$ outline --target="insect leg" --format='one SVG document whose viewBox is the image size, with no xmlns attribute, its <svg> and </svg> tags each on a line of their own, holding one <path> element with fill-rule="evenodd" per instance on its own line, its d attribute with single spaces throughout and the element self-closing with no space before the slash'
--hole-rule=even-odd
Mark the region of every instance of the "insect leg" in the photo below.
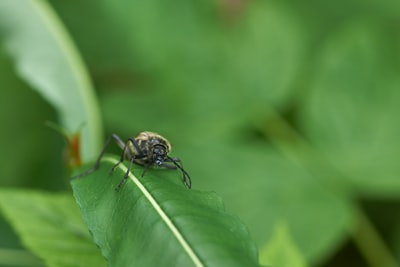
<svg viewBox="0 0 400 267">
<path fill-rule="evenodd" d="M 125 157 L 125 154 L 128 146 L 124 144 L 122 154 L 121 152 L 120 160 L 111 168 L 110 173 L 111 174 L 112 174 L 117 166 L 124 161 Z"/>
<path fill-rule="evenodd" d="M 183 182 L 185 186 L 189 189 L 190 189 L 192 184 L 191 179 L 188 173 L 184 170 L 181 160 L 178 158 L 174 158 L 167 156 L 167 160 L 168 162 L 172 162 L 177 168 L 181 170 L 183 176 L 182 177 Z"/>
<path fill-rule="evenodd" d="M 128 141 L 130 141 L 134 146 L 138 155 L 144 156 L 144 154 L 142 150 L 140 148 L 137 142 L 134 138 L 129 138 Z"/>
<path fill-rule="evenodd" d="M 132 166 L 133 162 L 135 158 L 134 157 L 130 157 L 132 158 L 130 159 L 128 168 L 123 178 L 115 189 L 118 193 L 122 187 L 123 187 L 127 180 Z"/>
<path fill-rule="evenodd" d="M 132 138 L 129 138 L 129 141 L 131 141 L 135 148 L 138 154 L 137 154 L 135 158 L 139 159 L 142 158 L 147 157 L 147 156 L 141 149 L 138 144 L 136 140 Z M 144 177 L 145 174 L 150 167 L 151 164 L 147 164 L 146 166 L 145 164 L 145 168 L 141 176 L 142 177 Z"/>
<path fill-rule="evenodd" d="M 120 137 L 118 135 L 114 134 L 111 134 L 107 139 L 103 147 L 101 152 L 98 157 L 93 167 L 89 169 L 82 173 L 75 176 L 71 177 L 71 179 L 79 178 L 90 174 L 95 171 L 99 168 L 101 159 L 103 156 L 111 140 L 114 139 L 121 148 L 121 143 L 124 144 Z"/>
<path fill-rule="evenodd" d="M 141 150 L 135 139 L 131 138 L 129 138 L 125 145 L 124 143 L 123 151 L 121 155 L 120 161 L 115 164 L 111 170 L 112 173 L 118 165 L 127 157 L 129 160 L 129 165 L 127 170 L 123 178 L 116 188 L 117 193 L 123 187 L 127 180 L 132 167 L 132 165 L 135 159 L 139 159 L 147 156 L 141 151 Z M 129 142 L 131 142 L 135 148 L 136 151 L 132 151 L 129 146 Z"/>
<path fill-rule="evenodd" d="M 111 137 L 114 138 L 114 139 L 120 148 L 123 149 L 125 147 L 125 143 L 123 141 L 118 135 L 114 134 L 112 134 Z"/>
<path fill-rule="evenodd" d="M 129 160 L 139 158 L 144 156 L 141 152 L 141 151 L 135 139 L 131 138 L 128 138 L 128 140 L 125 144 L 119 137 L 117 141 L 118 144 L 123 150 L 121 154 L 120 160 L 114 165 L 110 171 L 110 174 L 114 172 L 115 168 L 127 158 Z M 132 143 L 139 154 L 135 154 L 134 152 L 130 150 L 129 143 L 130 142 Z"/>
</svg>

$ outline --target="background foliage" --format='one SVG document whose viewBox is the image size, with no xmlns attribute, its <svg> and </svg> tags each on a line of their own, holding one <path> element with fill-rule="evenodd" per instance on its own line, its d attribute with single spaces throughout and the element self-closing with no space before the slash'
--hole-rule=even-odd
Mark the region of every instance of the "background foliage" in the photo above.
<svg viewBox="0 0 400 267">
<path fill-rule="evenodd" d="M 157 0 L 141 1 L 106 0 L 81 2 L 53 0 L 49 2 L 67 29 L 85 62 L 98 94 L 106 133 L 117 133 L 125 139 L 143 130 L 157 131 L 170 139 L 174 146 L 173 154 L 183 159 L 185 167 L 191 173 L 194 189 L 215 191 L 223 197 L 227 209 L 240 217 L 259 246 L 261 262 L 266 263 L 281 251 L 279 247 L 295 252 L 297 265 L 325 266 L 397 266 L 400 259 L 399 197 L 400 193 L 400 146 L 398 140 L 400 129 L 398 117 L 400 106 L 400 38 L 398 27 L 400 20 L 400 4 L 395 1 L 338 1 L 330 3 L 315 1 L 161 1 Z M 0 52 L 0 121 L 1 125 L 0 182 L 3 187 L 30 187 L 58 191 L 67 189 L 68 172 L 62 161 L 62 138 L 44 126 L 44 120 L 58 121 L 57 113 L 39 94 L 29 89 L 35 86 L 18 76 L 13 60 L 4 43 Z M 22 247 L 7 224 L 2 222 L 0 226 L 0 246 L 9 249 Z M 21 42 L 21 49 L 31 51 L 38 42 Z M 101 140 L 102 134 L 100 129 L 92 138 Z M 6 38 L 2 31 L 1 41 Z"/>
</svg>

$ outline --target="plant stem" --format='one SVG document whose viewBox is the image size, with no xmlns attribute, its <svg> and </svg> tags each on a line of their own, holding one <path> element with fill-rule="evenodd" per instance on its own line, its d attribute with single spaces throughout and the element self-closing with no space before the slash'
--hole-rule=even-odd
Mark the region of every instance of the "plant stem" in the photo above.
<svg viewBox="0 0 400 267">
<path fill-rule="evenodd" d="M 358 249 L 364 258 L 371 267 L 398 267 L 396 260 L 391 254 L 384 241 L 376 230 L 371 222 L 363 211 L 359 209 L 357 215 L 358 223 L 356 228 L 352 233 L 352 238 Z"/>
<path fill-rule="evenodd" d="M 352 186 L 348 184 L 350 179 L 334 167 L 324 155 L 317 150 L 310 144 L 285 120 L 282 117 L 275 109 L 272 108 L 268 111 L 270 116 L 267 125 L 263 124 L 261 130 L 283 154 L 296 163 L 306 168 L 315 175 L 325 179 L 317 179 L 325 187 L 330 187 L 330 190 L 334 189 L 347 193 L 351 196 L 347 188 Z M 362 210 L 355 208 L 357 223 L 354 230 L 350 235 L 366 262 L 372 267 L 399 267 L 399 265 L 374 227 L 372 223 Z M 338 178 L 345 183 L 336 182 Z"/>
</svg>

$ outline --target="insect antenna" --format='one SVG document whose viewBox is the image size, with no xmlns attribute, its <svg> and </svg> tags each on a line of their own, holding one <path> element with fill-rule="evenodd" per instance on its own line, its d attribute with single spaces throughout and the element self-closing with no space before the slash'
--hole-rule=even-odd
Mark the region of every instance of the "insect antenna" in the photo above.
<svg viewBox="0 0 400 267">
<path fill-rule="evenodd" d="M 183 177 L 183 182 L 185 186 L 189 189 L 191 189 L 191 185 L 192 185 L 191 179 L 188 173 L 183 169 L 182 165 L 178 163 L 177 159 L 175 159 L 169 156 L 167 156 L 168 160 L 174 164 L 177 168 L 181 170 Z"/>
</svg>

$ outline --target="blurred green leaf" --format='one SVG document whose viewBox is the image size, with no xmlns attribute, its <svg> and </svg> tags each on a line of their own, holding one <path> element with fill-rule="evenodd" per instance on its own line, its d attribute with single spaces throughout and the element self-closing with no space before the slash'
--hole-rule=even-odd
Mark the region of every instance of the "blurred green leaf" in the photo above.
<svg viewBox="0 0 400 267">
<path fill-rule="evenodd" d="M 40 267 L 44 266 L 42 262 L 39 259 L 28 252 L 21 249 L 8 249 L 0 248 L 0 267 L 18 266 L 27 267 Z"/>
<path fill-rule="evenodd" d="M 261 249 L 260 254 L 260 262 L 266 265 L 276 267 L 306 267 L 307 265 L 304 259 L 293 242 L 291 238 L 287 224 L 281 221 L 277 223 L 275 228 L 274 233 L 270 241 Z"/>
<path fill-rule="evenodd" d="M 70 38 L 56 15 L 45 0 L 23 1 L 5 0 L 0 2 L 0 33 L 7 49 L 14 59 L 19 73 L 24 79 L 46 99 L 50 102 L 58 112 L 63 126 L 71 133 L 78 131 L 82 125 L 86 126 L 82 130 L 82 155 L 84 160 L 93 157 L 101 145 L 102 133 L 99 110 L 90 81 L 82 62 Z"/>
<path fill-rule="evenodd" d="M 290 10 L 274 2 L 257 1 L 238 7 L 238 12 L 231 21 L 225 21 L 220 12 L 229 12 L 229 6 L 217 6 L 209 2 L 192 4 L 177 1 L 182 9 L 156 1 L 145 2 L 111 2 L 103 2 L 107 10 L 125 33 L 132 46 L 132 53 L 137 53 L 137 64 L 149 72 L 152 83 L 139 87 L 134 91 L 110 91 L 103 94 L 101 101 L 107 124 L 127 135 L 132 135 L 141 130 L 152 129 L 175 138 L 169 141 L 175 144 L 174 153 L 184 160 L 185 167 L 196 177 L 203 177 L 194 181 L 194 188 L 214 189 L 224 198 L 229 209 L 240 215 L 249 227 L 258 244 L 262 245 L 269 240 L 277 218 L 284 218 L 292 230 L 294 239 L 307 260 L 314 262 L 326 255 L 344 238 L 353 223 L 352 204 L 348 195 L 342 191 L 323 184 L 317 174 L 310 174 L 305 166 L 299 166 L 264 144 L 257 147 L 253 136 L 243 136 L 241 130 L 264 118 L 271 105 L 282 105 L 288 101 L 293 89 L 291 83 L 295 80 L 302 63 L 304 41 L 304 34 L 300 23 Z"/>
<path fill-rule="evenodd" d="M 301 120 L 303 127 L 310 139 L 332 164 L 336 168 L 348 179 L 348 183 L 354 191 L 376 195 L 398 195 L 400 191 L 400 166 L 398 162 L 400 155 L 400 146 L 398 140 L 400 133 L 400 124 L 398 118 L 400 111 L 400 91 L 398 87 L 400 80 L 398 75 L 399 61 L 390 54 L 386 54 L 386 48 L 392 47 L 394 41 L 400 46 L 399 38 L 393 39 L 392 34 L 389 39 L 382 38 L 382 28 L 386 24 L 370 23 L 363 21 L 357 21 L 329 38 L 320 52 L 312 87 L 308 94 L 304 98 Z"/>
<path fill-rule="evenodd" d="M 105 85 L 130 85 L 131 82 L 137 82 L 138 74 L 134 72 L 136 66 L 135 59 L 131 57 L 131 47 L 124 37 L 124 33 L 118 28 L 109 16 L 107 11 L 102 9 L 102 5 L 97 1 L 83 1 L 78 4 L 76 2 L 60 0 L 48 0 L 62 20 L 75 42 L 84 59 L 86 64 L 89 69 L 97 88 L 104 88 Z"/>
<path fill-rule="evenodd" d="M 256 116 L 263 112 L 271 104 L 280 104 L 289 98 L 292 89 L 290 85 L 300 67 L 304 43 L 298 21 L 285 13 L 286 10 L 273 3 L 261 1 L 244 4 L 237 15 L 237 21 L 225 21 L 221 15 L 229 6 L 217 6 L 216 2 L 206 1 L 195 3 L 176 0 L 173 4 L 155 0 L 144 2 L 102 1 L 105 10 L 114 20 L 119 30 L 124 32 L 126 40 L 132 47 L 130 53 L 134 54 L 136 66 L 148 75 L 146 84 L 138 89 L 138 98 L 125 98 L 124 103 L 131 99 L 131 104 L 115 106 L 107 103 L 112 96 L 108 95 L 103 98 L 106 117 L 118 121 L 123 119 L 122 113 L 138 117 L 138 125 L 142 124 L 163 127 L 160 131 L 169 132 L 170 128 L 179 129 L 189 135 L 201 132 L 203 139 L 216 138 L 229 135 L 233 128 L 248 122 L 249 116 Z M 132 127 L 125 123 L 122 127 Z"/>
<path fill-rule="evenodd" d="M 180 178 L 180 172 L 168 170 L 149 170 L 143 178 L 137 178 L 130 172 L 128 182 L 119 193 L 114 191 L 127 169 L 123 164 L 119 165 L 111 179 L 108 172 L 118 160 L 114 158 L 107 158 L 103 160 L 101 168 L 89 176 L 83 177 L 72 181 L 74 193 L 84 218 L 97 244 L 101 249 L 103 254 L 112 266 L 174 266 L 257 266 L 257 249 L 250 239 L 247 228 L 236 218 L 225 211 L 221 200 L 216 194 L 184 189 L 182 184 L 176 185 Z M 135 171 L 144 169 L 134 166 Z"/>
<path fill-rule="evenodd" d="M 102 105 L 108 131 L 130 136 L 142 130 L 153 130 L 166 135 L 174 145 L 173 154 L 180 157 L 193 178 L 195 189 L 215 190 L 225 201 L 228 210 L 241 216 L 259 245 L 263 246 L 271 240 L 277 219 L 285 220 L 290 231 L 290 237 L 310 264 L 318 264 L 336 251 L 351 230 L 356 229 L 354 209 L 359 203 L 360 193 L 384 197 L 397 197 L 399 192 L 398 141 L 399 128 L 396 119 L 400 99 L 398 94 L 399 46 L 398 22 L 400 5 L 395 1 L 341 1 L 328 4 L 316 1 L 217 1 L 189 2 L 176 0 L 167 4 L 161 1 L 98 1 L 76 4 L 70 1 L 51 0 L 71 31 L 96 77 L 96 84 L 101 89 Z M 308 145 L 312 155 L 297 153 L 299 142 L 278 125 L 270 124 L 270 105 L 275 106 L 277 116 Z M 272 136 L 261 134 L 263 127 L 271 129 L 277 134 Z M 389 213 L 382 204 L 382 212 Z"/>
<path fill-rule="evenodd" d="M 49 266 L 65 267 L 94 266 L 106 266 L 106 262 L 92 241 L 86 226 L 83 222 L 75 202 L 71 195 L 60 193 L 48 193 L 30 190 L 0 189 L 0 208 L 2 212 L 19 235 L 24 245 L 41 258 Z"/>
<path fill-rule="evenodd" d="M 249 228 L 252 235 L 259 246 L 263 246 L 271 239 L 277 219 L 285 220 L 290 228 L 291 234 L 301 253 L 310 263 L 314 263 L 330 253 L 333 248 L 340 244 L 354 224 L 354 208 L 351 196 L 342 188 L 340 183 L 325 184 L 323 178 L 292 161 L 272 148 L 264 144 L 242 144 L 238 143 L 234 146 L 211 144 L 202 144 L 180 148 L 179 155 L 184 160 L 185 168 L 192 174 L 193 188 L 213 188 L 225 201 L 227 209 L 232 211 L 240 217 Z M 200 160 L 202 164 L 195 164 Z M 208 180 L 206 175 L 212 176 Z"/>
<path fill-rule="evenodd" d="M 62 168 L 60 151 L 62 143 L 59 137 L 43 125 L 45 120 L 56 120 L 56 115 L 52 108 L 34 91 L 20 80 L 13 71 L 11 62 L 6 56 L 3 50 L 0 48 L 0 88 L 0 125 L 2 125 L 2 130 L 0 136 L 0 185 L 7 186 L 34 186 L 49 189 L 59 189 L 63 187 L 62 178 Z M 21 168 L 21 162 L 25 162 L 23 168 Z"/>
</svg>

